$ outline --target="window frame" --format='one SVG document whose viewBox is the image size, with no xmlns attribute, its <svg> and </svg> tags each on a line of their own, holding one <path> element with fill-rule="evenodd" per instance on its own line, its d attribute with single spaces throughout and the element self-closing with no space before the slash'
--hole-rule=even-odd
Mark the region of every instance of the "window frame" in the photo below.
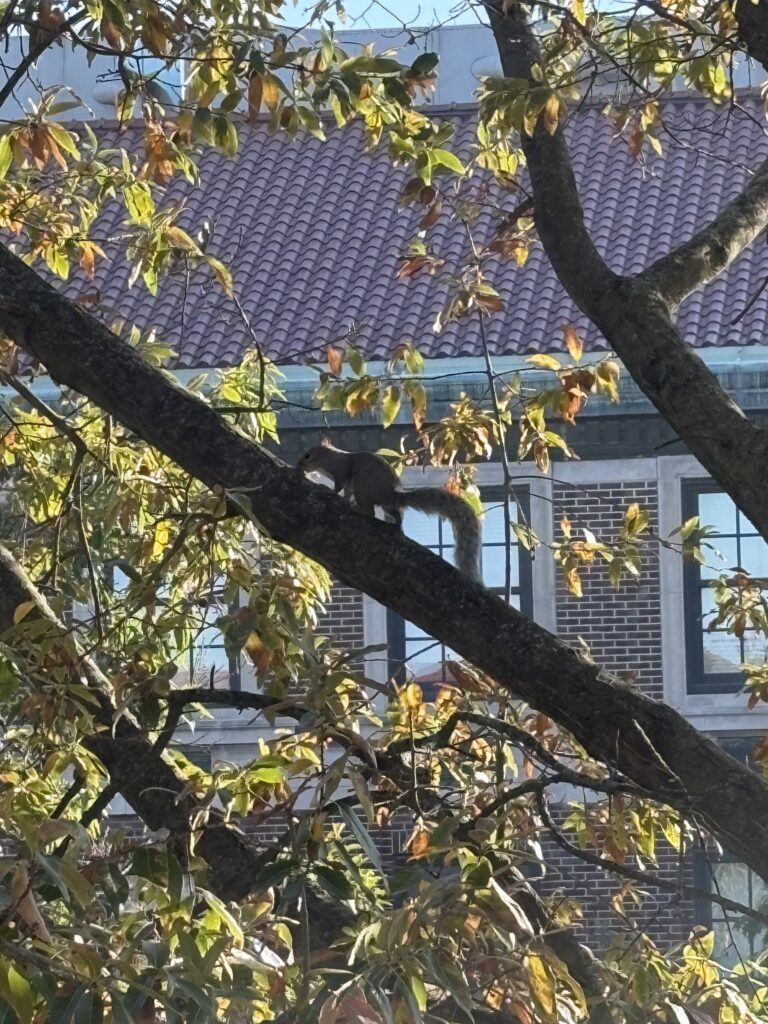
<svg viewBox="0 0 768 1024">
<path fill-rule="evenodd" d="M 405 619 L 391 609 L 387 609 L 386 626 L 388 653 L 388 671 L 390 679 L 394 679 L 401 685 L 405 682 L 407 669 L 405 662 Z M 520 599 L 520 611 L 529 618 L 533 618 L 533 554 L 518 540 L 516 546 L 519 558 L 519 583 L 517 589 Z M 520 510 L 523 521 L 530 524 L 531 508 L 530 487 L 515 486 L 513 499 Z M 491 484 L 486 486 L 481 486 L 481 501 L 490 504 L 501 503 L 504 499 L 504 486 Z M 491 588 L 491 592 L 501 594 L 502 588 Z M 487 546 L 503 547 L 502 543 Z"/>
<path fill-rule="evenodd" d="M 687 696 L 714 695 L 728 696 L 738 694 L 744 687 L 744 675 L 741 671 L 710 673 L 704 672 L 704 632 L 701 610 L 701 594 L 704 589 L 699 564 L 691 559 L 683 563 L 683 606 L 686 671 L 685 683 Z M 682 521 L 686 522 L 691 517 L 699 515 L 699 497 L 704 494 L 725 494 L 722 487 L 710 478 L 692 478 L 681 480 L 681 501 Z M 738 509 L 736 509 L 736 533 L 737 543 L 741 536 L 738 517 Z"/>
</svg>

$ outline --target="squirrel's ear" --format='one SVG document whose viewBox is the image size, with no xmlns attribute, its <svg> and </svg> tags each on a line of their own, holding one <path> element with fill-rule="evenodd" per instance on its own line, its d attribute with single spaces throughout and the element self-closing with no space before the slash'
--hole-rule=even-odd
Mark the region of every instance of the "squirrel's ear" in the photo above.
<svg viewBox="0 0 768 1024">
<path fill-rule="evenodd" d="M 326 436 L 322 436 L 320 442 L 322 447 L 332 447 L 332 443 L 330 439 Z"/>
</svg>

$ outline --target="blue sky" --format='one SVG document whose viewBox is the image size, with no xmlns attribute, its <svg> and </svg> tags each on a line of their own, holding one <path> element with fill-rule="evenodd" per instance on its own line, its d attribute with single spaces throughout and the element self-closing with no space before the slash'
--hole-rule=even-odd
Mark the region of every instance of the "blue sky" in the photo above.
<svg viewBox="0 0 768 1024">
<path fill-rule="evenodd" d="M 392 27 L 399 19 L 410 24 L 429 25 L 446 21 L 458 10 L 469 6 L 461 0 L 395 0 L 382 0 L 383 6 L 373 0 L 346 0 L 345 5 L 348 17 L 344 27 Z M 477 23 L 477 15 L 470 10 L 465 10 L 451 23 Z"/>
</svg>

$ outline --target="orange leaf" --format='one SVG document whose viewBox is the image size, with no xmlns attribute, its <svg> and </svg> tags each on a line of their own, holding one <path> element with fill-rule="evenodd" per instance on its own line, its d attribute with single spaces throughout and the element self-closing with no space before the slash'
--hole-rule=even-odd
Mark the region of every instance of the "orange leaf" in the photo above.
<svg viewBox="0 0 768 1024">
<path fill-rule="evenodd" d="M 328 345 L 326 351 L 329 368 L 334 375 L 340 376 L 343 368 L 344 356 L 343 350 L 330 345 Z"/>
<path fill-rule="evenodd" d="M 575 328 L 569 324 L 564 324 L 561 328 L 563 333 L 566 346 L 571 357 L 577 362 L 581 359 L 583 352 L 583 343 Z"/>
</svg>

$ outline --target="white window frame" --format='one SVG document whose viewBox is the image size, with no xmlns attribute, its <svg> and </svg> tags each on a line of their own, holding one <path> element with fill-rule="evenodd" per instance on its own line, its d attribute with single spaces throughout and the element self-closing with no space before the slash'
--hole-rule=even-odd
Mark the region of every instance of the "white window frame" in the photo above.
<svg viewBox="0 0 768 1024">
<path fill-rule="evenodd" d="M 686 621 L 685 616 L 683 560 L 679 552 L 660 547 L 660 560 L 662 643 L 662 660 L 665 701 L 678 710 L 701 731 L 733 734 L 737 732 L 751 733 L 765 728 L 768 717 L 768 706 L 760 705 L 750 711 L 747 707 L 747 697 L 743 692 L 718 694 L 688 693 L 686 651 L 684 642 Z M 711 478 L 702 465 L 691 455 L 662 457 L 658 458 L 659 530 L 661 538 L 666 539 L 682 522 L 682 486 L 684 481 Z"/>
</svg>

